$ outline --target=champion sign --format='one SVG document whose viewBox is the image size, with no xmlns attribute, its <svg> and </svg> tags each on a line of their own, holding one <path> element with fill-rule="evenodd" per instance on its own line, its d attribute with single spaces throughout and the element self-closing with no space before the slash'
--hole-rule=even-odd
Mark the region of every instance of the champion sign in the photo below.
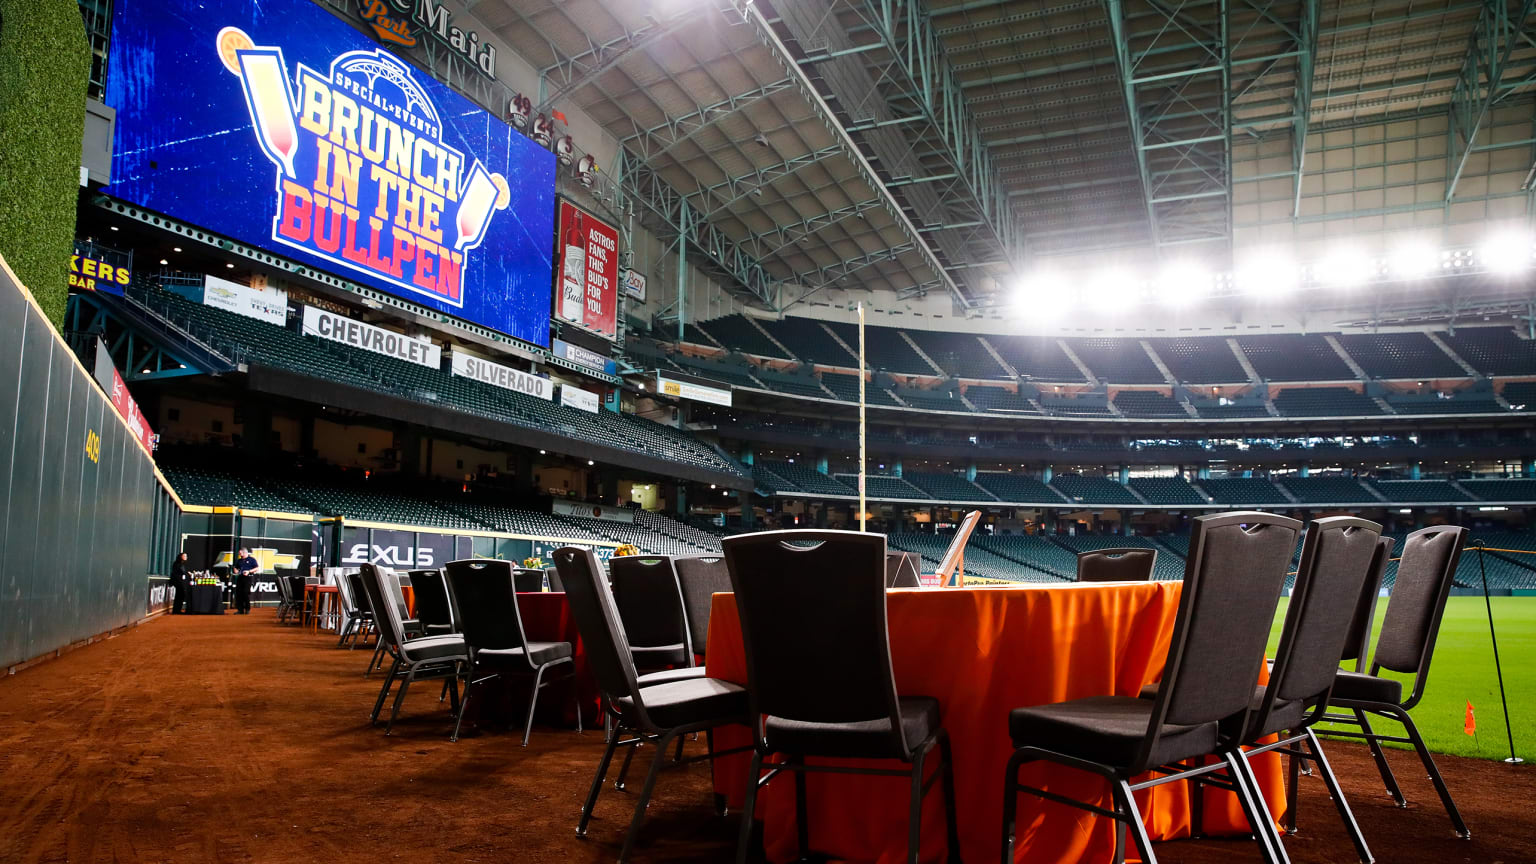
<svg viewBox="0 0 1536 864">
<path fill-rule="evenodd" d="M 477 380 L 488 384 L 546 400 L 553 399 L 553 389 L 551 380 L 509 367 L 460 351 L 452 351 L 450 357 L 452 374 Z"/>
<path fill-rule="evenodd" d="M 303 312 L 303 333 L 435 369 L 441 368 L 441 348 L 430 340 L 412 337 L 362 322 L 340 316 L 315 307 L 305 306 Z"/>
</svg>

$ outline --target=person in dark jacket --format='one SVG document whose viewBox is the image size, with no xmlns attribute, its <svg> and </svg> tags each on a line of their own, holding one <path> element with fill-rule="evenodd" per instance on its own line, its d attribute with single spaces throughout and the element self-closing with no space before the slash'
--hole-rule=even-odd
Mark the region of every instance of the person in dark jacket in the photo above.
<svg viewBox="0 0 1536 864">
<path fill-rule="evenodd" d="M 237 614 L 250 614 L 250 595 L 254 576 L 262 567 L 257 559 L 252 556 L 249 549 L 241 548 L 235 563 L 235 568 L 237 575 L 236 582 L 235 599 Z"/>
<path fill-rule="evenodd" d="M 170 584 L 174 592 L 174 600 L 171 614 L 185 614 L 191 585 L 191 578 L 189 572 L 187 553 L 183 552 L 177 555 L 172 567 L 170 577 Z"/>
</svg>

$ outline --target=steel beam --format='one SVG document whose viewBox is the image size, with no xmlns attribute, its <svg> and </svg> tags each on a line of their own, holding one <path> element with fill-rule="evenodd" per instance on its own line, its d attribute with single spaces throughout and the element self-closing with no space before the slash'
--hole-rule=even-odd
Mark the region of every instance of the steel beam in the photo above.
<svg viewBox="0 0 1536 864">
<path fill-rule="evenodd" d="M 662 20 L 648 15 L 648 24 L 601 43 L 593 42 L 588 36 L 588 49 L 582 53 L 560 59 L 563 52 L 551 47 L 552 52 L 557 58 L 556 62 L 540 70 L 540 101 L 534 113 L 546 113 L 557 103 L 593 81 L 614 67 L 625 58 L 688 25 L 704 19 L 699 9 L 685 6 L 682 11 Z M 558 76 L 560 81 L 550 90 L 551 76 Z"/>
<path fill-rule="evenodd" d="M 706 213 L 706 218 L 711 218 L 727 210 L 730 206 L 767 186 L 804 168 L 842 152 L 842 145 L 834 143 L 825 147 L 799 155 L 772 165 L 752 168 L 748 174 L 718 182 L 689 193 L 685 197 L 702 205 L 713 198 L 721 198 L 722 203 L 714 207 Z M 735 193 L 727 197 L 722 194 L 734 189 Z"/>
<path fill-rule="evenodd" d="M 675 118 L 670 117 L 664 122 L 636 132 L 620 140 L 621 146 L 634 145 L 648 162 L 669 152 L 676 146 L 690 139 L 700 131 L 758 101 L 783 91 L 793 89 L 793 79 L 784 78 L 741 94 L 737 94 L 699 108 L 695 111 Z M 653 144 L 661 144 L 661 149 L 654 151 L 650 149 Z"/>
<path fill-rule="evenodd" d="M 1499 92 L 1502 79 L 1521 30 L 1532 9 L 1533 0 L 1486 0 L 1468 40 L 1467 53 L 1450 100 L 1447 136 L 1447 173 L 1445 202 L 1448 206 L 1453 199 L 1456 186 L 1474 146 L 1474 142 Z"/>
<path fill-rule="evenodd" d="M 776 226 L 773 230 L 757 235 L 753 241 L 757 246 L 763 258 L 770 258 L 785 248 L 831 225 L 850 217 L 883 207 L 883 199 L 877 197 L 812 216 L 795 223 Z"/>
</svg>

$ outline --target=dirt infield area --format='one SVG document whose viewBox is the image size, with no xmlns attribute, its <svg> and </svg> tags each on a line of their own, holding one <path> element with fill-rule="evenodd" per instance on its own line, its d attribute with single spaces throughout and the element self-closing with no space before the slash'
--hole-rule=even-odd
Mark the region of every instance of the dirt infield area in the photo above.
<svg viewBox="0 0 1536 864">
<path fill-rule="evenodd" d="M 367 651 L 337 651 L 333 638 L 274 625 L 270 610 L 252 617 L 165 617 L 0 680 L 0 862 L 377 862 L 384 860 L 513 864 L 614 861 L 636 793 L 605 791 L 586 840 L 573 834 L 579 808 L 601 751 L 601 732 L 537 726 L 526 749 L 519 731 L 493 724 L 455 744 L 447 740 L 451 720 L 430 683 L 414 688 L 392 738 L 366 723 L 379 681 L 362 677 Z M 1536 862 L 1536 769 L 1449 757 L 1439 761 L 1473 833 L 1472 841 L 1456 840 L 1428 782 L 1406 751 L 1389 754 L 1411 803 L 1406 811 L 1392 806 L 1363 747 L 1334 741 L 1329 752 L 1379 862 L 1492 863 Z M 707 765 L 696 765 L 662 775 L 635 861 L 646 862 L 721 862 L 733 860 L 737 815 L 714 816 Z M 1319 780 L 1303 778 L 1301 833 L 1285 842 L 1295 864 L 1351 861 L 1355 857 Z M 1156 851 L 1163 862 L 1257 861 L 1259 852 L 1249 840 L 1163 842 Z"/>
</svg>

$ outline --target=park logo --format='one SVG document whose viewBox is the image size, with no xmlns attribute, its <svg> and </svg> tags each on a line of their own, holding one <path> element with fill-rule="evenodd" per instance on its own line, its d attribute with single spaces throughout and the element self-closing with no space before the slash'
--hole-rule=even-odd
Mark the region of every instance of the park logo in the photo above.
<svg viewBox="0 0 1536 864">
<path fill-rule="evenodd" d="M 409 66 L 383 49 L 350 51 L 334 57 L 327 72 L 317 72 L 300 63 L 291 72 L 279 46 L 257 46 L 243 30 L 227 26 L 217 35 L 216 48 L 226 68 L 239 78 L 258 144 L 276 169 L 271 240 L 442 303 L 463 307 L 464 270 L 496 213 L 510 204 L 510 190 L 505 178 L 442 141 L 443 124 L 437 109 Z"/>
</svg>

